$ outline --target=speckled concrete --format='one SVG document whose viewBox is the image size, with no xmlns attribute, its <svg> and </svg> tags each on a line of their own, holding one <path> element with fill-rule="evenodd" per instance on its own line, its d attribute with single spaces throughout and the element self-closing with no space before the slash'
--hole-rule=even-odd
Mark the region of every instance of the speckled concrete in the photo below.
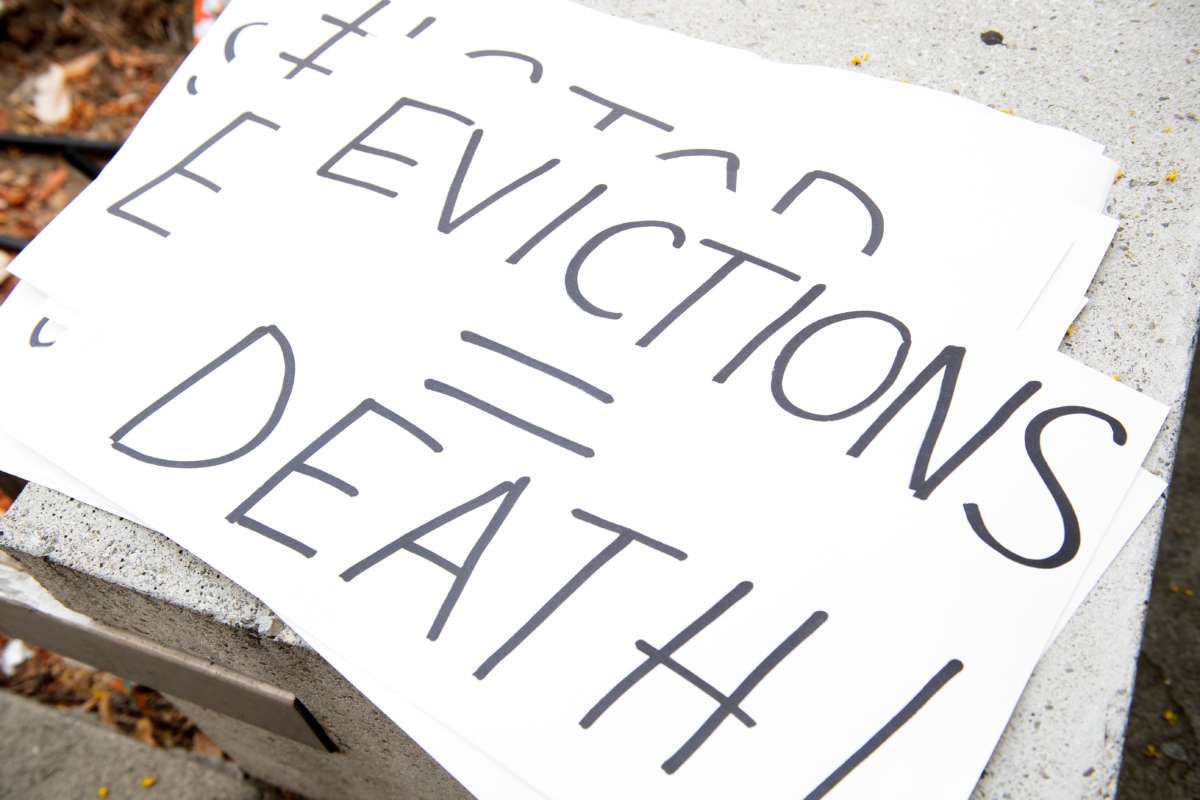
<svg viewBox="0 0 1200 800">
<path fill-rule="evenodd" d="M 154 749 L 96 722 L 90 717 L 75 711 L 55 709 L 6 691 L 0 693 L 0 800 L 62 800 L 66 798 L 97 798 L 103 786 L 112 800 L 135 797 L 181 800 L 257 800 L 261 794 L 228 762 L 203 758 L 180 750 Z M 149 789 L 142 783 L 148 777 L 155 781 Z"/>
<path fill-rule="evenodd" d="M 407 800 L 456 800 L 470 796 L 419 747 L 271 613 L 260 601 L 160 534 L 36 485 L 29 485 L 1 521 L 0 546 L 65 605 L 107 625 L 129 631 L 292 692 L 310 709 L 340 750 L 326 754 L 176 698 L 171 698 L 248 773 L 311 798 L 386 797 Z"/>
<path fill-rule="evenodd" d="M 1123 222 L 1074 334 L 1062 347 L 1072 356 L 1173 406 L 1167 424 L 1146 465 L 1160 476 L 1170 474 L 1200 303 L 1200 217 L 1197 213 L 1200 121 L 1200 5 L 1181 2 L 951 2 L 947 3 L 787 2 L 780 0 L 585 0 L 590 6 L 782 60 L 849 68 L 850 57 L 869 51 L 863 71 L 961 94 L 1037 121 L 1062 126 L 1108 145 L 1108 154 L 1122 163 L 1126 175 L 1112 190 L 1108 211 Z M 0 546 L 10 550 L 69 606 L 82 607 L 109 625 L 131 629 L 177 646 L 191 646 L 240 670 L 294 689 L 322 720 L 333 719 L 335 736 L 362 741 L 354 727 L 387 728 L 378 718 L 340 712 L 334 696 L 358 696 L 325 670 L 260 603 L 158 535 L 39 488 L 29 488 L 0 524 Z M 977 799 L 1112 798 L 1116 782 L 1132 678 L 1162 513 L 1160 502 L 1038 668 L 976 793 Z M 410 750 L 405 753 L 432 798 L 460 791 Z M 979 35 L 989 29 L 1003 33 L 1004 45 L 985 46 Z M 319 693 L 332 692 L 327 703 L 312 695 L 314 674 L 320 673 Z"/>
</svg>

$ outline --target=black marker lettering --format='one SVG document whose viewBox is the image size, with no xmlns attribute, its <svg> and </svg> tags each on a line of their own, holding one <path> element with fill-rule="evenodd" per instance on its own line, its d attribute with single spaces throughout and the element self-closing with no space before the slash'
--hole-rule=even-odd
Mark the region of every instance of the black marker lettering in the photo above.
<svg viewBox="0 0 1200 800">
<path fill-rule="evenodd" d="M 438 230 L 443 233 L 450 233 L 463 223 L 503 197 L 551 170 L 560 163 L 560 159 L 551 159 L 498 190 L 456 218 L 453 216 L 462 187 L 484 133 L 482 129 L 476 129 L 472 134 L 465 148 L 447 193 L 439 219 Z"/>
<path fill-rule="evenodd" d="M 343 158 L 354 151 L 386 158 L 414 167 L 418 161 L 407 156 L 395 152 L 373 147 L 364 143 L 366 139 L 402 109 L 411 108 L 444 116 L 469 127 L 474 124 L 472 120 L 453 111 L 408 98 L 403 98 L 398 101 L 338 151 L 317 170 L 316 175 L 379 193 L 390 198 L 397 197 L 397 192 L 369 182 L 332 172 L 332 168 Z"/>
<path fill-rule="evenodd" d="M 785 344 L 776 360 L 772 374 L 771 389 L 777 404 L 789 413 L 802 418 L 819 421 L 830 421 L 844 419 L 865 409 L 885 394 L 897 378 L 902 368 L 911 345 L 911 335 L 907 327 L 898 320 L 883 313 L 874 311 L 852 311 L 829 316 L 810 324 L 796 334 Z M 825 414 L 808 411 L 800 408 L 787 397 L 783 385 L 786 370 L 797 349 L 814 334 L 828 326 L 853 319 L 876 319 L 893 326 L 901 338 L 887 374 L 874 390 L 863 400 L 841 411 Z"/>
<path fill-rule="evenodd" d="M 466 53 L 467 57 L 474 59 L 485 57 L 500 57 L 519 60 L 527 63 L 530 67 L 530 83 L 539 83 L 543 75 L 543 65 L 536 59 L 518 52 L 503 50 L 489 49 L 491 50 L 479 50 Z"/>
<path fill-rule="evenodd" d="M 735 154 L 728 151 L 713 149 L 684 149 L 664 153 L 657 155 L 657 159 L 664 160 L 691 157 L 716 157 L 724 160 L 726 173 L 725 180 L 725 188 L 729 191 L 736 193 L 738 173 L 740 166 L 740 158 Z"/>
<path fill-rule="evenodd" d="M 595 129 L 603 131 L 620 118 L 628 116 L 667 132 L 673 131 L 674 126 L 628 107 L 602 97 L 578 86 L 569 86 L 570 91 L 608 108 L 610 112 L 594 125 Z"/>
<path fill-rule="evenodd" d="M 197 182 L 214 193 L 220 191 L 221 187 L 210 180 L 189 170 L 188 166 L 198 157 L 227 135 L 244 123 L 251 122 L 264 126 L 274 131 L 279 130 L 280 125 L 250 112 L 243 112 L 187 155 L 183 159 L 155 178 L 119 200 L 107 209 L 108 213 L 147 229 L 165 238 L 171 235 L 169 231 L 143 218 L 124 210 L 124 206 L 175 175 Z"/>
<path fill-rule="evenodd" d="M 43 316 L 36 324 L 32 330 L 29 340 L 29 346 L 32 348 L 49 347 L 55 344 L 56 340 L 45 341 L 40 338 L 41 333 L 46 325 L 50 322 L 49 318 Z"/>
<path fill-rule="evenodd" d="M 569 598 L 606 564 L 633 542 L 637 542 L 682 562 L 688 555 L 678 549 L 626 527 L 610 522 L 581 509 L 573 509 L 572 514 L 575 518 L 616 534 L 616 538 L 607 545 L 569 580 L 540 608 L 473 673 L 476 678 L 482 680 L 518 647 Z"/>
<path fill-rule="evenodd" d="M 757 334 L 711 379 L 715 382 L 723 383 L 765 342 L 802 312 L 826 290 L 825 284 L 816 284 L 782 314 L 766 326 Z"/>
<path fill-rule="evenodd" d="M 604 184 L 598 184 L 591 189 L 542 228 L 506 259 L 508 264 L 516 264 L 554 231 L 581 211 L 606 191 L 608 187 Z"/>
<path fill-rule="evenodd" d="M 1041 438 L 1044 429 L 1052 422 L 1061 417 L 1073 415 L 1088 415 L 1107 422 L 1110 427 L 1114 443 L 1121 447 L 1127 442 L 1127 434 L 1123 425 L 1112 416 L 1092 408 L 1080 406 L 1065 406 L 1046 410 L 1035 416 L 1026 427 L 1025 446 L 1029 459 L 1051 495 L 1062 518 L 1063 528 L 1062 543 L 1058 551 L 1046 558 L 1034 559 L 1013 552 L 996 540 L 984 523 L 977 503 L 964 503 L 964 510 L 972 529 L 981 540 L 1008 559 L 1028 567 L 1050 569 L 1064 565 L 1073 559 L 1080 545 L 1080 525 L 1070 500 L 1048 464 L 1042 451 Z"/>
<path fill-rule="evenodd" d="M 718 702 L 718 707 L 692 736 L 670 757 L 662 764 L 662 769 L 669 774 L 674 773 L 711 735 L 731 715 L 748 727 L 752 727 L 757 723 L 739 707 L 753 689 L 781 662 L 829 618 L 825 611 L 816 611 L 782 642 L 727 696 L 674 659 L 674 653 L 751 591 L 754 585 L 747 581 L 739 584 L 714 605 L 661 648 L 655 648 L 640 639 L 634 646 L 648 658 L 624 678 L 584 715 L 580 727 L 588 728 L 610 707 L 657 666 L 664 666 Z"/>
<path fill-rule="evenodd" d="M 433 640 L 438 638 L 481 557 L 511 511 L 517 500 L 529 483 L 529 478 L 523 477 L 514 482 L 504 482 L 482 494 L 421 525 L 371 554 L 341 573 L 340 577 L 347 582 L 399 551 L 406 550 L 445 570 L 454 576 L 454 582 L 444 599 L 426 638 Z M 503 498 L 484 531 L 460 566 L 455 564 L 418 543 L 421 538 L 474 509 L 487 505 L 498 498 Z"/>
<path fill-rule="evenodd" d="M 414 39 L 436 22 L 436 17 L 426 17 L 411 30 L 406 35 L 407 38 Z"/>
<path fill-rule="evenodd" d="M 224 57 L 227 63 L 232 62 L 236 56 L 235 48 L 236 42 L 241 33 L 248 28 L 258 26 L 265 26 L 269 23 L 262 21 L 256 21 L 243 24 L 236 28 L 228 35 L 224 44 Z"/>
<path fill-rule="evenodd" d="M 804 800 L 819 800 L 824 797 L 844 778 L 872 754 L 892 735 L 908 721 L 942 688 L 964 668 L 961 661 L 955 659 L 948 662 L 923 686 L 911 700 L 861 747 L 827 777 L 822 783 L 806 796 Z"/>
<path fill-rule="evenodd" d="M 611 394 L 564 370 L 534 358 L 512 348 L 470 331 L 462 331 L 460 335 L 463 341 L 504 356 L 516 362 L 539 371 L 573 387 L 606 404 L 612 403 L 614 399 Z"/>
<path fill-rule="evenodd" d="M 702 239 L 700 244 L 726 254 L 730 257 L 723 265 L 641 337 L 636 343 L 638 347 L 646 347 L 679 317 L 741 265 L 746 262 L 783 276 L 793 281 L 798 281 L 800 276 L 788 270 L 751 255 L 743 251 L 710 239 Z"/>
<path fill-rule="evenodd" d="M 374 413 L 400 427 L 435 453 L 442 450 L 441 444 L 420 428 L 376 401 L 367 398 L 288 461 L 230 513 L 226 517 L 227 521 L 258 533 L 299 553 L 308 558 L 316 554 L 315 549 L 298 540 L 247 516 L 248 512 L 289 476 L 293 473 L 301 474 L 319 481 L 351 497 L 358 496 L 357 488 L 336 476 L 307 464 L 308 460 L 367 413 Z"/>
<path fill-rule="evenodd" d="M 290 343 L 278 328 L 272 325 L 257 328 L 237 343 L 141 411 L 110 436 L 114 449 L 137 460 L 158 466 L 177 468 L 201 468 L 219 465 L 239 459 L 259 446 L 273 431 L 282 417 L 292 391 L 295 374 L 295 359 Z M 208 459 L 192 460 L 175 460 L 156 457 L 132 449 L 121 443 L 122 439 L 143 422 L 184 392 L 265 336 L 270 336 L 279 347 L 284 369 L 279 393 L 269 418 L 255 435 L 242 446 L 226 454 Z"/>
<path fill-rule="evenodd" d="M 381 0 L 349 24 L 328 14 L 322 14 L 321 20 L 338 28 L 336 32 L 304 58 L 285 52 L 279 54 L 279 58 L 295 65 L 284 78 L 290 80 L 302 71 L 308 69 L 327 75 L 332 75 L 332 70 L 316 63 L 316 59 L 326 52 L 343 38 L 352 33 L 363 38 L 369 33 L 360 27 L 365 21 L 390 4 L 390 0 Z"/>
<path fill-rule="evenodd" d="M 775 213 L 780 214 L 787 210 L 795 199 L 818 179 L 828 181 L 847 189 L 864 207 L 870 216 L 871 228 L 868 240 L 860 252 L 869 256 L 873 254 L 881 243 L 884 231 L 884 221 L 882 213 L 877 204 L 865 192 L 852 182 L 833 173 L 822 171 L 813 171 L 808 173 L 782 196 L 772 209 Z"/>
<path fill-rule="evenodd" d="M 567 293 L 577 306 L 590 314 L 609 319 L 619 319 L 623 314 L 602 309 L 592 303 L 584 297 L 579 287 L 579 273 L 584 263 L 594 250 L 610 238 L 625 231 L 647 227 L 659 227 L 672 233 L 672 247 L 679 250 L 687 239 L 683 229 L 673 223 L 653 220 L 623 222 L 605 229 L 592 237 L 581 247 L 572 258 L 565 273 L 565 284 Z"/>
<path fill-rule="evenodd" d="M 592 458 L 596 452 L 591 448 L 548 430 L 515 415 L 464 391 L 437 380 L 430 379 L 423 382 L 426 389 L 452 398 L 486 413 L 517 428 L 583 457 Z"/>
<path fill-rule="evenodd" d="M 932 455 L 948 414 L 966 351 L 961 346 L 947 346 L 928 364 L 867 429 L 846 453 L 853 457 L 859 457 L 874 439 L 909 402 L 941 371 L 942 377 L 934 409 L 915 460 L 909 487 L 918 499 L 927 499 L 934 490 L 1006 423 L 1017 410 L 1040 389 L 1042 384 L 1036 381 L 1027 382 L 1010 397 L 977 432 L 930 476 L 928 472 Z"/>
<path fill-rule="evenodd" d="M 197 83 L 197 76 L 194 75 L 189 77 L 186 86 L 187 94 L 194 96 L 198 94 Z"/>
</svg>

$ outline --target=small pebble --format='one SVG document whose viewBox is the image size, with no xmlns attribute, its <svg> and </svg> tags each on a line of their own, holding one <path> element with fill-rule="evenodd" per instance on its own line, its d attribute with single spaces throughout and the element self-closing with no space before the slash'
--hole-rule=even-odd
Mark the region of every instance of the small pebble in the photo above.
<svg viewBox="0 0 1200 800">
<path fill-rule="evenodd" d="M 1189 760 L 1188 755 L 1184 747 L 1177 742 L 1171 741 L 1163 744 L 1161 749 L 1164 755 L 1176 761 L 1185 762 Z"/>
<path fill-rule="evenodd" d="M 1003 44 L 1004 38 L 1001 33 L 993 30 L 988 30 L 980 34 L 981 41 L 986 45 L 991 46 Z"/>
</svg>

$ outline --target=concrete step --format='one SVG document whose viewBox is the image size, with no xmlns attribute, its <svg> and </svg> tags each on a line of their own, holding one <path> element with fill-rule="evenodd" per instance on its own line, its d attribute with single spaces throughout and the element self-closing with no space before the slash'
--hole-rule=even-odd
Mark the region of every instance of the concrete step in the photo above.
<svg viewBox="0 0 1200 800">
<path fill-rule="evenodd" d="M 110 729 L 83 713 L 52 708 L 8 691 L 0 690 L 0 800 L 81 800 L 102 797 L 101 787 L 106 787 L 108 800 L 155 800 L 256 800 L 261 795 L 232 763 L 202 757 L 183 750 L 163 750 L 150 747 Z M 144 778 L 153 777 L 153 786 L 143 786 Z"/>
</svg>

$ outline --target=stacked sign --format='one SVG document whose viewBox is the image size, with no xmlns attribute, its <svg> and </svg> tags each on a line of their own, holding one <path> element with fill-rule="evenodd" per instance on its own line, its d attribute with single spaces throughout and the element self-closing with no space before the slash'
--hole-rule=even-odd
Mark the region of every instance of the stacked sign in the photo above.
<svg viewBox="0 0 1200 800">
<path fill-rule="evenodd" d="M 1139 468 L 1165 416 L 1163 406 L 1055 352 L 1116 227 L 1099 213 L 1115 168 L 1096 144 L 943 94 L 832 70 L 782 65 L 549 0 L 395 3 L 385 0 L 240 1 L 219 18 L 106 171 L 13 265 L 23 282 L 0 314 L 0 340 L 24 377 L 5 467 L 157 528 L 260 597 L 479 797 L 967 797 L 1037 660 L 1163 488 Z"/>
</svg>

